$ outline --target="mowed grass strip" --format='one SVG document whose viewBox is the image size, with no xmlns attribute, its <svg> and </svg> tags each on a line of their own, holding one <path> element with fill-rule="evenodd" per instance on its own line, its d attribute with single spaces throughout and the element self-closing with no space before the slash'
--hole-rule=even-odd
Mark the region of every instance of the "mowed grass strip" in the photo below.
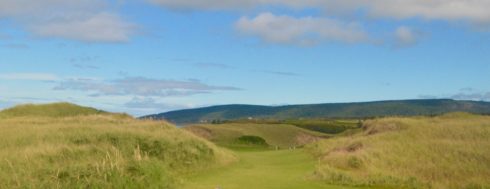
<svg viewBox="0 0 490 189">
<path fill-rule="evenodd" d="M 257 151 L 250 150 L 246 151 L 235 151 L 240 160 L 229 167 L 219 168 L 210 171 L 200 172 L 189 177 L 186 183 L 183 187 L 185 189 L 213 189 L 217 188 L 224 189 L 249 189 L 253 188 L 262 189 L 328 189 L 353 188 L 351 187 L 327 185 L 325 183 L 313 180 L 311 178 L 316 162 L 310 155 L 301 150 L 279 150 Z"/>
</svg>

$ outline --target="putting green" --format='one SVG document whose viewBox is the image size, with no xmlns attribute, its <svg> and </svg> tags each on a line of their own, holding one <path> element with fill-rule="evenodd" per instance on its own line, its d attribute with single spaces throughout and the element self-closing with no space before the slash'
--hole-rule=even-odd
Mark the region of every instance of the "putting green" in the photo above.
<svg viewBox="0 0 490 189">
<path fill-rule="evenodd" d="M 188 189 L 275 189 L 331 189 L 350 188 L 348 187 L 326 185 L 326 184 L 308 179 L 314 169 L 314 165 L 316 161 L 302 150 L 258 151 L 235 151 L 241 160 L 229 166 L 208 171 L 190 176 L 187 180 L 183 188 Z"/>
</svg>

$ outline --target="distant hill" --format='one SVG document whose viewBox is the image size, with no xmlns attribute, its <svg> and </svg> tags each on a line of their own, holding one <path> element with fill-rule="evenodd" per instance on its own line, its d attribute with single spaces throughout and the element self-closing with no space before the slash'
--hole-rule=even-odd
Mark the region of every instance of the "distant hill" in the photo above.
<svg viewBox="0 0 490 189">
<path fill-rule="evenodd" d="M 250 117 L 255 118 L 279 119 L 316 118 L 358 118 L 373 117 L 396 116 L 431 115 L 437 115 L 450 112 L 466 112 L 480 114 L 490 114 L 490 102 L 472 101 L 460 101 L 448 99 L 424 99 L 420 100 L 404 100 L 384 101 L 351 103 L 333 103 L 321 104 L 299 105 L 275 106 L 243 105 L 227 105 L 215 106 L 193 109 L 174 111 L 158 114 L 145 116 L 141 118 L 164 119 L 177 124 L 184 124 L 197 123 L 205 121 L 220 120 L 246 119 Z"/>
<path fill-rule="evenodd" d="M 20 105 L 0 111 L 0 117 L 23 117 L 27 116 L 50 117 L 66 117 L 83 115 L 104 114 L 110 114 L 110 113 L 100 110 L 94 108 L 86 107 L 64 102 L 60 103 L 42 104 L 30 104 Z"/>
</svg>

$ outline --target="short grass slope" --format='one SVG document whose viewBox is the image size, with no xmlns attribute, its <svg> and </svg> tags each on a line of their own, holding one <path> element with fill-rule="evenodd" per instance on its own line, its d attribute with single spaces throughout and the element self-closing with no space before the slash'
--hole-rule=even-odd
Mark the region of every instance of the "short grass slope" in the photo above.
<svg viewBox="0 0 490 189">
<path fill-rule="evenodd" d="M 190 172 L 224 164 L 236 160 L 235 156 L 224 150 L 192 134 L 177 128 L 165 122 L 157 121 L 144 121 L 112 115 L 84 115 L 64 117 L 13 117 L 0 119 L 0 188 L 179 188 L 181 176 Z"/>
<path fill-rule="evenodd" d="M 265 146 L 261 141 L 262 138 L 269 148 L 282 148 L 280 149 L 288 148 L 299 147 L 329 136 L 329 135 L 300 128 L 295 126 L 283 124 L 265 124 L 243 123 L 228 123 L 226 124 L 215 124 L 197 125 L 185 127 L 185 129 L 192 132 L 197 135 L 210 140 L 220 145 L 230 147 L 236 147 L 243 146 L 245 139 L 249 139 L 250 144 L 258 144 Z"/>
<path fill-rule="evenodd" d="M 224 189 L 350 189 L 351 187 L 328 185 L 319 181 L 311 180 L 310 176 L 315 166 L 315 160 L 308 154 L 298 150 L 285 150 L 253 151 L 237 151 L 236 153 L 239 157 L 240 161 L 226 167 L 208 170 L 206 172 L 192 175 L 182 187 L 184 189 L 213 189 L 217 188 Z"/>
<path fill-rule="evenodd" d="M 109 113 L 89 107 L 85 107 L 69 103 L 61 102 L 63 103 L 39 104 L 26 104 L 17 106 L 7 109 L 0 111 L 0 118 L 15 117 L 63 117 L 84 115 L 105 114 L 109 114 Z"/>
<path fill-rule="evenodd" d="M 298 119 L 296 120 L 287 120 L 283 121 L 284 123 L 294 125 L 298 127 L 299 127 L 310 130 L 329 134 L 338 134 L 348 130 L 354 130 L 360 127 L 362 121 L 358 120 L 345 120 L 323 119 Z"/>
<path fill-rule="evenodd" d="M 214 120 L 210 123 L 218 124 L 229 123 L 239 123 L 244 124 L 248 123 L 263 124 L 281 124 L 297 126 L 298 127 L 309 130 L 329 134 L 337 134 L 342 133 L 348 130 L 355 130 L 359 128 L 362 124 L 361 120 L 355 119 L 287 119 L 283 120 L 269 119 L 240 119 L 238 120 Z"/>
<path fill-rule="evenodd" d="M 464 188 L 471 189 L 490 188 L 490 116 L 480 116 L 461 113 L 453 113 L 437 117 L 393 118 L 378 119 L 365 122 L 363 126 L 364 132 L 350 136 L 327 139 L 307 147 L 319 158 L 319 165 L 315 174 L 317 178 L 332 184 L 367 186 L 380 186 L 384 188 L 436 188 L 445 189 L 452 188 L 457 189 Z"/>
</svg>

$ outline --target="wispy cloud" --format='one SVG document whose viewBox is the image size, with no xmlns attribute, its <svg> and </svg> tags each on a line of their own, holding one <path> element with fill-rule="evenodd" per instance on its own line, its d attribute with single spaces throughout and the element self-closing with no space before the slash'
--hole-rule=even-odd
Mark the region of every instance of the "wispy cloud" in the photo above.
<svg viewBox="0 0 490 189">
<path fill-rule="evenodd" d="M 153 98 L 141 98 L 135 97 L 130 101 L 124 104 L 124 106 L 128 108 L 141 109 L 160 110 L 169 110 L 180 109 L 189 108 L 191 107 L 187 105 L 183 105 L 166 103 L 159 102 Z"/>
<path fill-rule="evenodd" d="M 472 88 L 461 88 L 457 93 L 437 96 L 438 95 L 420 95 L 419 98 L 430 99 L 444 98 L 448 98 L 458 100 L 466 100 L 485 101 L 490 101 L 490 92 L 480 91 L 476 90 Z"/>
<path fill-rule="evenodd" d="M 4 33 L 0 31 L 0 40 L 7 40 L 12 38 L 12 36 L 10 34 Z"/>
<path fill-rule="evenodd" d="M 188 96 L 197 94 L 210 93 L 214 91 L 229 91 L 240 90 L 239 88 L 227 86 L 217 86 L 205 84 L 198 80 L 189 80 L 181 81 L 177 80 L 153 79 L 142 77 L 127 77 L 125 78 L 109 81 L 102 81 L 87 79 L 75 79 L 64 81 L 54 88 L 56 90 L 75 90 L 92 92 L 91 96 L 104 96 L 108 95 L 121 96 L 130 96 L 153 97 L 182 96 Z"/>
<path fill-rule="evenodd" d="M 356 23 L 348 23 L 337 20 L 327 18 L 309 17 L 311 16 L 298 18 L 285 15 L 275 15 L 271 13 L 262 13 L 253 18 L 243 17 L 238 20 L 235 24 L 236 29 L 241 33 L 245 35 L 257 36 L 264 41 L 272 43 L 287 44 L 292 44 L 305 46 L 314 45 L 323 42 L 344 42 L 351 43 L 368 42 L 369 40 L 367 33 L 365 33 L 360 25 Z"/>
<path fill-rule="evenodd" d="M 25 44 L 15 43 L 11 43 L 3 45 L 3 47 L 13 49 L 28 49 L 30 48 L 29 45 Z"/>
<path fill-rule="evenodd" d="M 24 80 L 43 81 L 57 81 L 61 79 L 57 76 L 53 74 L 45 73 L 3 73 L 5 74 L 0 74 L 0 79 L 5 80 Z"/>
<path fill-rule="evenodd" d="M 201 62 L 197 62 L 199 63 L 192 63 L 191 65 L 198 68 L 207 69 L 221 69 L 225 70 L 234 69 L 238 71 L 242 71 L 253 72 L 268 74 L 274 75 L 285 76 L 300 76 L 300 74 L 292 72 L 279 71 L 273 70 L 269 70 L 249 69 L 245 69 L 238 67 L 233 66 L 225 64 L 215 63 Z M 185 60 L 188 61 L 192 62 L 192 60 Z"/>
<path fill-rule="evenodd" d="M 407 47 L 412 46 L 418 43 L 419 39 L 422 37 L 422 33 L 418 31 L 414 31 L 414 30 L 406 26 L 401 26 L 397 28 L 395 32 L 395 47 Z"/>
<path fill-rule="evenodd" d="M 95 62 L 96 61 L 101 57 L 97 56 L 91 56 L 83 55 L 85 56 L 80 56 L 69 58 L 69 60 L 72 64 L 73 67 L 80 69 L 99 69 L 99 67 L 91 64 L 91 62 Z"/>
<path fill-rule="evenodd" d="M 73 63 L 80 62 L 89 62 L 96 61 L 101 57 L 97 56 L 91 56 L 83 55 L 85 56 L 72 57 L 68 60 Z"/>
<path fill-rule="evenodd" d="M 268 74 L 283 76 L 300 76 L 300 74 L 292 72 L 284 72 L 280 71 L 266 70 L 253 70 L 254 72 L 258 72 Z"/>
<path fill-rule="evenodd" d="M 80 69 L 99 69 L 99 67 L 97 66 L 85 64 L 75 63 L 77 64 L 72 64 L 73 67 Z"/>
<path fill-rule="evenodd" d="M 472 92 L 476 90 L 470 87 L 467 87 L 465 88 L 460 89 L 460 92 Z"/>
<path fill-rule="evenodd" d="M 469 100 L 486 101 L 490 101 L 490 92 L 474 92 L 470 93 L 458 93 L 451 96 L 450 97 L 450 98 L 460 100 Z"/>
<path fill-rule="evenodd" d="M 225 69 L 232 69 L 236 67 L 234 67 L 229 65 L 217 63 L 194 63 L 193 66 L 200 68 L 208 69 L 208 68 Z"/>
</svg>

